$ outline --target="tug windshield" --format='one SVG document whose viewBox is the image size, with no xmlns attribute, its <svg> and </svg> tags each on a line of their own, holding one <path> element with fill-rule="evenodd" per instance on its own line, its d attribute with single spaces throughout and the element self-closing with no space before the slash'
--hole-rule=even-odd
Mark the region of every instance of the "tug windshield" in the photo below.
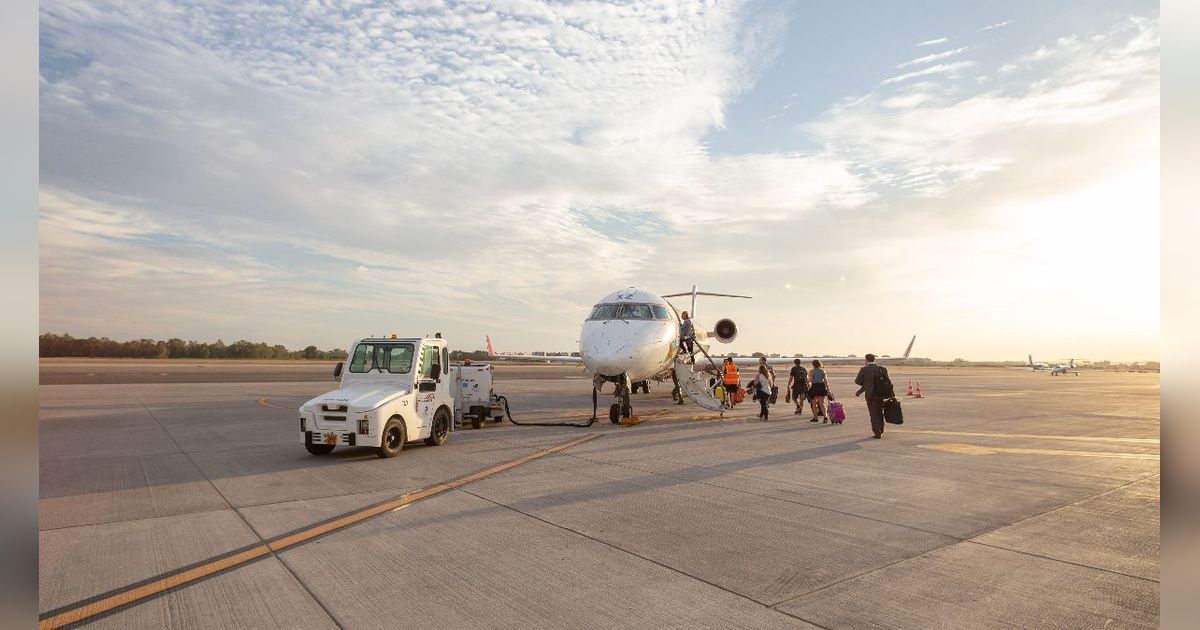
<svg viewBox="0 0 1200 630">
<path fill-rule="evenodd" d="M 414 345 L 410 343 L 380 342 L 362 342 L 355 347 L 349 363 L 349 372 L 354 373 L 365 373 L 378 370 L 394 374 L 405 374 L 411 372 L 414 354 Z"/>
</svg>

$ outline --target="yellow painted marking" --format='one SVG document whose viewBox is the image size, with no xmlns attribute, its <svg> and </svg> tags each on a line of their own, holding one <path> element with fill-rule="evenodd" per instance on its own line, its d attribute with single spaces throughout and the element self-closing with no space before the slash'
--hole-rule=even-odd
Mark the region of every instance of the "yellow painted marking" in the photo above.
<svg viewBox="0 0 1200 630">
<path fill-rule="evenodd" d="M 1044 455 L 1091 457 L 1123 459 L 1158 460 L 1159 454 L 1081 451 L 995 447 L 988 447 L 966 444 L 934 444 L 932 445 L 918 445 L 922 448 L 962 454 L 983 455 L 1002 453 Z"/>
<path fill-rule="evenodd" d="M 1075 441 L 1108 442 L 1139 444 L 1160 444 L 1160 438 L 1135 438 L 1088 436 L 1055 435 L 972 432 L 947 431 L 943 430 L 925 430 L 891 429 L 897 432 L 904 433 L 982 437 L 1033 439 L 1064 440 Z"/>
<path fill-rule="evenodd" d="M 325 534 L 348 527 L 385 512 L 396 511 L 421 500 L 567 449 L 598 437 L 602 434 L 593 433 L 451 481 L 443 483 L 348 514 L 334 520 L 309 527 L 282 538 L 264 543 L 224 558 L 213 560 L 188 571 L 162 578 L 141 586 L 127 589 L 97 601 L 68 610 L 40 621 L 40 630 L 48 630 L 79 622 L 119 607 L 158 595 L 170 589 L 177 588 L 211 575 L 258 559 L 272 552 L 278 552 Z"/>
<path fill-rule="evenodd" d="M 287 407 L 283 407 L 276 405 L 270 404 L 268 401 L 270 397 L 263 397 L 258 399 L 257 403 L 263 406 L 271 408 L 292 411 L 296 411 L 296 408 Z"/>
<path fill-rule="evenodd" d="M 636 416 L 631 416 L 620 420 L 619 424 L 625 426 L 632 426 L 640 423 L 641 419 Z"/>
</svg>

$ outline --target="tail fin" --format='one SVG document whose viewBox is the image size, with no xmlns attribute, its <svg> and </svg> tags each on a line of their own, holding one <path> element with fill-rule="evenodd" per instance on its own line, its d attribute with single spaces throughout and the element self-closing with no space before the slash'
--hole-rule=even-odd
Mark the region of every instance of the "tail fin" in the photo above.
<svg viewBox="0 0 1200 630">
<path fill-rule="evenodd" d="M 490 339 L 490 335 L 485 335 L 486 345 L 489 358 L 497 355 L 496 354 L 492 343 Z"/>
<path fill-rule="evenodd" d="M 1032 354 L 1028 355 L 1028 360 L 1029 362 L 1028 364 L 1031 368 L 1034 364 L 1032 358 Z"/>
<path fill-rule="evenodd" d="M 903 355 L 903 359 L 908 359 L 910 355 L 912 349 L 915 342 L 916 335 L 914 335 L 910 341 Z"/>
</svg>

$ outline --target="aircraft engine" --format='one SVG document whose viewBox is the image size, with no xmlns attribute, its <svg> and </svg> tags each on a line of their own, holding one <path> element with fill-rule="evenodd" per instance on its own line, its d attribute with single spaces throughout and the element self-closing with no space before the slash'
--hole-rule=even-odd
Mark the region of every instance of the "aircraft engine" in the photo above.
<svg viewBox="0 0 1200 630">
<path fill-rule="evenodd" d="M 717 321 L 713 330 L 711 336 L 715 338 L 722 343 L 729 343 L 735 340 L 737 335 L 737 327 L 733 320 L 725 318 Z"/>
</svg>

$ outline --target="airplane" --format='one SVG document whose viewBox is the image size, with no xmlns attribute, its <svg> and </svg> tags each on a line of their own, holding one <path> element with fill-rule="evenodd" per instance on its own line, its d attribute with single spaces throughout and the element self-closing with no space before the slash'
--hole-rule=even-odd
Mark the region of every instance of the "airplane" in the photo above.
<svg viewBox="0 0 1200 630">
<path fill-rule="evenodd" d="M 1029 358 L 1028 367 L 1035 371 L 1038 371 L 1047 369 L 1051 366 L 1043 362 L 1034 363 L 1033 359 L 1031 354 L 1027 357 Z"/>
<path fill-rule="evenodd" d="M 599 299 L 581 326 L 579 356 L 557 356 L 496 354 L 489 334 L 486 338 L 489 357 L 496 359 L 515 359 L 580 364 L 593 375 L 593 422 L 596 418 L 597 395 L 606 383 L 613 383 L 615 402 L 609 407 L 609 419 L 614 424 L 632 416 L 631 395 L 637 387 L 648 387 L 648 380 L 664 381 L 671 378 L 682 394 L 702 408 L 723 413 L 725 404 L 714 395 L 713 386 L 721 376 L 720 366 L 710 354 L 705 340 L 713 339 L 721 343 L 731 343 L 737 336 L 737 326 L 731 318 L 717 319 L 712 332 L 695 323 L 697 356 L 689 358 L 680 346 L 680 313 L 667 298 L 690 296 L 693 321 L 698 296 L 749 299 L 749 296 L 702 292 L 694 284 L 690 292 L 659 295 L 645 290 L 631 287 L 615 291 Z M 915 334 L 902 357 L 880 357 L 877 363 L 894 363 L 907 361 L 915 339 Z M 824 363 L 862 363 L 862 357 L 817 357 Z M 791 363 L 795 359 L 810 360 L 815 357 L 768 357 L 769 364 Z M 757 357 L 739 357 L 734 360 L 739 365 L 757 364 Z"/>
<path fill-rule="evenodd" d="M 1050 373 L 1052 376 L 1056 376 L 1060 374 L 1065 374 L 1072 371 L 1076 375 L 1080 375 L 1074 363 L 1073 357 L 1069 362 L 1069 364 L 1060 364 L 1053 367 Z"/>
</svg>

